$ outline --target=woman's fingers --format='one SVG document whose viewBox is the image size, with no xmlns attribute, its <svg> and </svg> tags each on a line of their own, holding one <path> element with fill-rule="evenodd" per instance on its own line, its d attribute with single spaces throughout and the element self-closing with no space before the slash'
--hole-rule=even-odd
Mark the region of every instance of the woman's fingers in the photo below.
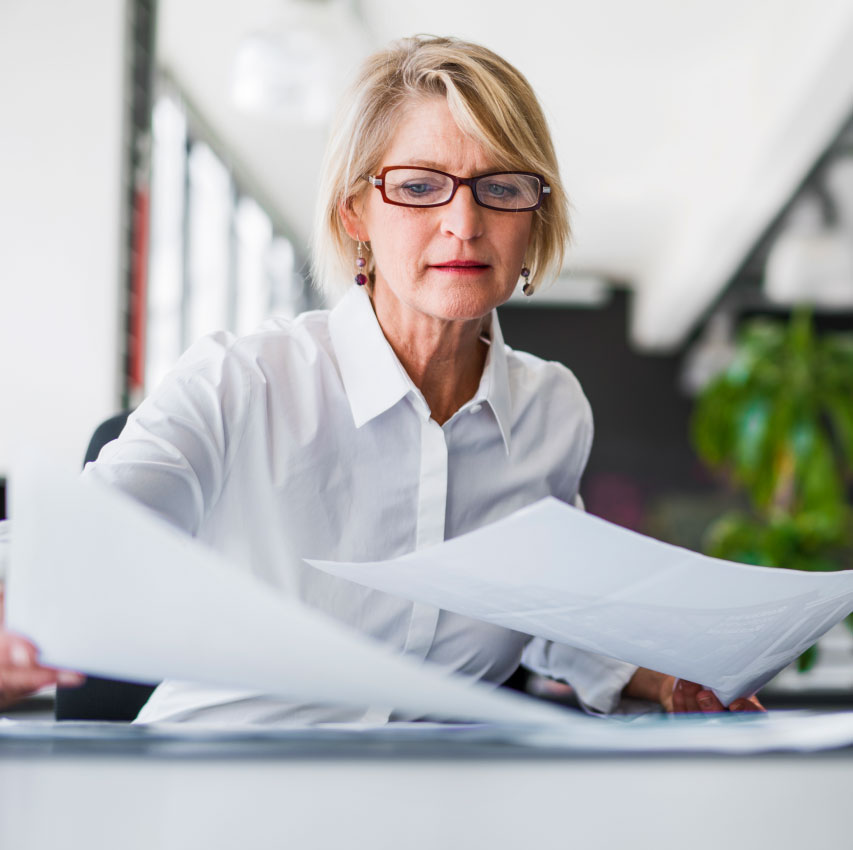
<svg viewBox="0 0 853 850">
<path fill-rule="evenodd" d="M 10 694 L 24 695 L 31 693 L 49 685 L 57 684 L 61 687 L 76 687 L 82 684 L 86 679 L 80 674 L 68 671 L 58 671 L 52 668 L 38 667 L 28 669 L 0 668 L 0 697 Z"/>
<path fill-rule="evenodd" d="M 698 701 L 698 695 L 705 690 L 696 683 L 680 679 L 676 683 L 673 695 L 673 708 L 675 712 L 698 712 L 704 710 Z"/>
<path fill-rule="evenodd" d="M 757 698 L 753 696 L 749 698 L 743 698 L 733 701 L 729 706 L 729 710 L 735 712 L 765 712 L 766 710 Z"/>
<path fill-rule="evenodd" d="M 0 707 L 5 707 L 12 704 L 25 695 L 55 681 L 55 673 L 38 667 L 36 660 L 36 650 L 31 644 L 23 639 L 0 630 Z"/>
<path fill-rule="evenodd" d="M 0 694 L 25 694 L 39 689 L 48 685 L 53 684 L 58 680 L 56 671 L 44 668 L 21 669 L 7 668 L 0 668 Z"/>
<path fill-rule="evenodd" d="M 677 713 L 695 712 L 708 713 L 716 713 L 726 711 L 725 707 L 712 691 L 696 683 L 680 679 L 676 682 L 672 695 L 672 712 Z M 748 698 L 741 698 L 734 701 L 729 705 L 728 710 L 735 712 L 747 712 L 766 711 L 755 696 Z"/>
<path fill-rule="evenodd" d="M 8 706 L 23 697 L 48 685 L 56 683 L 64 687 L 72 687 L 82 684 L 84 677 L 77 673 L 57 670 L 39 665 L 37 649 L 28 641 L 21 637 L 0 630 L 0 707 Z"/>
<path fill-rule="evenodd" d="M 692 712 L 707 714 L 715 714 L 721 711 L 726 711 L 726 708 L 712 691 L 694 682 L 688 682 L 680 678 L 675 684 L 672 694 L 672 711 L 677 714 Z M 728 711 L 765 711 L 764 706 L 754 697 L 742 697 L 741 699 L 737 699 L 728 707 Z"/>
<path fill-rule="evenodd" d="M 725 711 L 725 707 L 712 691 L 702 688 L 696 693 L 696 700 L 700 711 L 707 713 L 715 713 Z"/>
<path fill-rule="evenodd" d="M 676 678 L 671 695 L 671 705 L 667 705 L 667 700 L 662 700 L 665 709 L 674 713 L 682 713 L 686 711 L 685 702 L 684 691 L 680 688 L 681 680 Z"/>
<path fill-rule="evenodd" d="M 9 669 L 27 669 L 37 665 L 37 650 L 29 641 L 16 635 L 0 630 L 0 670 Z"/>
</svg>

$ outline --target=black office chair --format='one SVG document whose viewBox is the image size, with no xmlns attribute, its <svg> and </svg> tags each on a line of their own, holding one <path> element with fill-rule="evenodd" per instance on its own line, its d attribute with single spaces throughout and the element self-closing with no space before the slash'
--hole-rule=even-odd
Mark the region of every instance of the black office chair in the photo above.
<svg viewBox="0 0 853 850">
<path fill-rule="evenodd" d="M 57 720 L 80 720 L 129 721 L 134 719 L 154 689 L 155 685 L 107 679 L 89 676 L 81 686 L 74 688 L 57 688 L 55 715 Z M 87 450 L 84 463 L 96 460 L 103 446 L 117 438 L 123 429 L 130 411 L 126 410 L 102 423 L 94 433 Z"/>
</svg>

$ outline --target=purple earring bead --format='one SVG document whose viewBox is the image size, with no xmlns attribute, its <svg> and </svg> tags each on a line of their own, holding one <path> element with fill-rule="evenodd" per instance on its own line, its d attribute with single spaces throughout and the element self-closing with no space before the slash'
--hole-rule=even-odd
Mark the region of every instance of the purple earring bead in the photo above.
<svg viewBox="0 0 853 850">
<path fill-rule="evenodd" d="M 355 283 L 360 286 L 364 286 L 367 282 L 367 276 L 362 273 L 360 273 L 355 276 Z"/>
<path fill-rule="evenodd" d="M 521 270 L 521 276 L 525 278 L 528 278 L 530 274 L 530 270 L 528 267 L 524 266 Z"/>
<path fill-rule="evenodd" d="M 358 257 L 356 260 L 356 265 L 360 268 L 364 268 L 366 265 L 366 259 L 363 257 Z"/>
</svg>

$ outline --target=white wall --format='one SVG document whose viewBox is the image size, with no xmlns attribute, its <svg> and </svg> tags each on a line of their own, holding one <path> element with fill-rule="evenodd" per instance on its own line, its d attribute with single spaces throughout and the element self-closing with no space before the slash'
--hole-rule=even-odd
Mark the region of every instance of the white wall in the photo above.
<svg viewBox="0 0 853 850">
<path fill-rule="evenodd" d="M 0 7 L 0 475 L 7 474 L 23 444 L 34 443 L 68 469 L 79 468 L 92 428 L 119 405 L 121 292 L 123 92 L 126 0 L 2 0 Z"/>
</svg>

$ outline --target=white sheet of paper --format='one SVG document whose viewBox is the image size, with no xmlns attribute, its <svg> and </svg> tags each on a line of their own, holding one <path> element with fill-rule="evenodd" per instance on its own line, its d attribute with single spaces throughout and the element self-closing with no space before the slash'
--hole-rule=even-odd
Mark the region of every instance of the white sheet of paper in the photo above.
<svg viewBox="0 0 853 850">
<path fill-rule="evenodd" d="M 444 674 L 434 666 L 417 664 L 261 583 L 113 489 L 49 471 L 43 465 L 28 463 L 16 472 L 11 487 L 13 528 L 6 628 L 29 637 L 40 648 L 42 663 L 92 674 L 139 681 L 190 680 L 260 693 L 278 694 L 296 701 L 391 707 L 444 718 L 527 724 L 572 721 L 572 713 L 537 701 Z"/>
<path fill-rule="evenodd" d="M 350 563 L 309 560 L 313 567 L 386 592 L 572 646 L 610 656 L 712 687 L 723 703 L 753 693 L 853 609 L 853 572 L 809 573 L 750 566 L 715 559 L 629 531 L 549 497 L 491 525 L 427 549 L 384 562 Z"/>
</svg>

